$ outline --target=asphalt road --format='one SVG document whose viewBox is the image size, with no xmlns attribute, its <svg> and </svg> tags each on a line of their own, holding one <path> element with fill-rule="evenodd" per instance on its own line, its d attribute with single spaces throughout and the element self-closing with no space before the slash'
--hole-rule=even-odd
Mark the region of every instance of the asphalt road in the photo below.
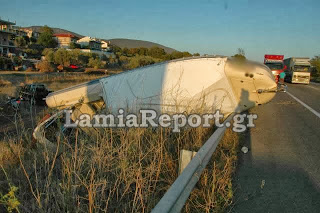
<svg viewBox="0 0 320 213">
<path fill-rule="evenodd" d="M 280 93 L 269 103 L 252 109 L 249 113 L 255 113 L 259 116 L 255 123 L 256 127 L 249 130 L 244 136 L 245 138 L 242 145 L 247 146 L 250 151 L 246 154 L 241 153 L 235 179 L 235 205 L 232 212 L 320 212 L 320 119 L 319 115 L 320 109 L 320 85 L 311 84 L 307 85 L 288 84 L 288 92 L 301 101 L 299 102 L 287 93 Z"/>
</svg>

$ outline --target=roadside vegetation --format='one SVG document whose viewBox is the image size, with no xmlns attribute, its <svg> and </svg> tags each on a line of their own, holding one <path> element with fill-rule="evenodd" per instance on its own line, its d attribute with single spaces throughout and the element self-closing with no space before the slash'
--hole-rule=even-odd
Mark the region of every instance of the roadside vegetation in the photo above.
<svg viewBox="0 0 320 213">
<path fill-rule="evenodd" d="M 312 68 L 311 75 L 311 79 L 316 82 L 319 82 L 320 84 L 320 56 L 315 56 L 311 61 L 311 65 L 313 66 Z"/>
<path fill-rule="evenodd" d="M 237 60 L 239 61 L 243 61 L 246 60 L 245 53 L 244 49 L 240 48 L 238 48 L 237 51 L 237 53 L 233 56 L 232 57 Z"/>
<path fill-rule="evenodd" d="M 73 130 L 69 135 L 63 136 L 58 132 L 54 133 L 56 149 L 50 149 L 32 139 L 32 132 L 38 122 L 47 114 L 48 110 L 44 108 L 37 109 L 27 104 L 20 112 L 12 112 L 10 117 L 0 109 L 0 116 L 5 116 L 13 128 L 7 133 L 1 134 L 0 145 L 0 212 L 12 211 L 27 212 L 47 212 L 51 211 L 68 212 L 149 212 L 154 207 L 178 176 L 179 156 L 181 149 L 198 151 L 214 130 L 204 128 L 186 129 L 179 133 L 172 133 L 170 128 L 146 129 L 142 128 L 130 129 L 105 129 L 102 135 L 95 139 L 90 137 L 80 130 Z M 238 143 L 238 134 L 228 130 L 214 154 L 212 159 L 203 173 L 200 180 L 194 189 L 182 212 L 224 212 L 232 206 L 234 189 L 232 183 L 232 179 L 237 161 Z M 21 76 L 21 75 L 14 76 L 25 83 L 46 83 L 51 89 L 56 90 L 91 79 L 100 78 L 102 75 L 91 75 L 71 73 L 50 73 Z M 8 82 L 4 78 L 2 82 Z"/>
<path fill-rule="evenodd" d="M 78 49 L 64 50 L 66 49 L 58 49 L 46 48 L 42 53 L 46 60 L 41 63 L 46 63 L 46 61 L 53 65 L 58 66 L 68 67 L 72 64 L 84 67 L 99 69 L 115 68 L 116 69 L 126 70 L 153 64 L 159 62 L 171 60 L 185 57 L 189 57 L 194 56 L 187 52 L 174 52 L 170 54 L 166 53 L 163 49 L 158 47 L 146 48 L 124 48 L 122 49 L 114 45 L 111 50 L 113 54 L 108 57 L 104 55 L 100 57 L 100 56 L 94 53 L 85 53 Z M 43 70 L 50 71 L 49 65 L 48 68 Z M 193 55 L 198 56 L 200 54 L 195 54 Z"/>
<path fill-rule="evenodd" d="M 22 212 L 50 212 L 54 211 L 67 212 L 150 212 L 178 176 L 178 168 L 179 150 L 184 149 L 197 151 L 212 133 L 213 129 L 198 128 L 194 129 L 186 129 L 179 133 L 172 133 L 170 129 L 164 128 L 152 129 L 137 128 L 139 129 L 105 129 L 102 135 L 96 139 L 89 137 L 80 130 L 75 130 L 67 137 L 57 133 L 55 142 L 56 149 L 52 150 L 45 146 L 32 141 L 31 134 L 27 133 L 27 129 L 20 131 L 17 137 L 0 142 L 1 153 L 0 158 L 0 180 L 0 211 L 15 210 Z M 233 197 L 232 178 L 237 160 L 238 142 L 238 136 L 229 129 L 212 157 L 211 161 L 203 173 L 200 180 L 194 189 L 185 206 L 183 212 L 222 212 L 228 209 L 232 202 Z M 8 194 L 13 195 L 11 202 L 3 197 Z"/>
<path fill-rule="evenodd" d="M 122 49 L 116 46 L 113 46 L 112 49 L 116 56 L 116 60 L 117 62 L 122 68 L 127 69 L 132 69 L 143 66 L 153 64 L 159 62 L 177 59 L 187 57 L 196 56 L 200 56 L 200 54 L 198 53 L 192 54 L 188 52 L 183 52 L 175 51 L 171 53 L 166 53 L 164 49 L 157 47 L 146 48 L 142 47 L 138 48 L 124 48 Z"/>
</svg>

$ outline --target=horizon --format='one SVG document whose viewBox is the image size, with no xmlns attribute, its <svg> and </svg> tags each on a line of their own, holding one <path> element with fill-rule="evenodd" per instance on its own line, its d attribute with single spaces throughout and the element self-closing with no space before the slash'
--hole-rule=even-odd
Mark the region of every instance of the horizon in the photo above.
<svg viewBox="0 0 320 213">
<path fill-rule="evenodd" d="M 303 2 L 295 1 L 280 1 L 271 0 L 267 2 L 256 2 L 249 0 L 233 1 L 229 0 L 217 1 L 204 0 L 196 2 L 188 1 L 181 4 L 176 1 L 153 2 L 151 7 L 149 2 L 143 1 L 135 2 L 125 1 L 117 2 L 113 0 L 105 2 L 91 1 L 93 2 L 77 1 L 77 5 L 72 2 L 59 1 L 44 3 L 38 0 L 27 2 L 17 0 L 4 3 L 1 19 L 5 20 L 16 21 L 16 25 L 25 27 L 47 25 L 53 28 L 59 28 L 83 35 L 105 39 L 130 39 L 147 41 L 157 43 L 176 50 L 202 54 L 231 56 L 237 53 L 238 48 L 244 49 L 246 57 L 251 60 L 262 62 L 265 54 L 278 54 L 283 55 L 287 58 L 292 57 L 313 57 L 320 54 L 319 47 L 319 41 L 320 25 L 317 21 L 320 17 L 317 11 L 320 7 L 320 2 L 312 0 Z"/>
</svg>

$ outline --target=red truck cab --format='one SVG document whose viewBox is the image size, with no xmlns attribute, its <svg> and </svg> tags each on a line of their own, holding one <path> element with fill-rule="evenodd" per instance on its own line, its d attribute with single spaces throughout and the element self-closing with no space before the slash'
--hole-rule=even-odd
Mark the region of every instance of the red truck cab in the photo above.
<svg viewBox="0 0 320 213">
<path fill-rule="evenodd" d="M 278 83 L 279 79 L 279 76 L 282 71 L 283 73 L 285 69 L 286 71 L 286 67 L 283 62 L 284 56 L 285 55 L 270 55 L 266 54 L 264 57 L 264 64 L 270 68 L 275 78 L 276 83 Z"/>
</svg>

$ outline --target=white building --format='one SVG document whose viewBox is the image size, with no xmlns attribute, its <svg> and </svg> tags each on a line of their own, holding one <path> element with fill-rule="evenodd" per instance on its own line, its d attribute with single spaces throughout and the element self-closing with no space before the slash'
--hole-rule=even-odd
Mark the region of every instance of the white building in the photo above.
<svg viewBox="0 0 320 213">
<path fill-rule="evenodd" d="M 77 43 L 81 45 L 81 48 L 89 49 L 94 50 L 101 50 L 101 41 L 95 38 L 90 37 L 86 36 L 87 37 L 84 37 L 78 40 Z"/>
<path fill-rule="evenodd" d="M 14 51 L 15 47 L 13 42 L 12 39 L 16 34 L 13 28 L 13 25 L 15 25 L 15 23 L 3 20 L 0 19 L 0 55 L 4 54 L 5 55 L 9 54 L 9 53 Z"/>
<path fill-rule="evenodd" d="M 109 49 L 110 51 L 110 42 L 108 41 L 101 41 L 101 46 L 102 50 L 108 51 Z"/>
</svg>

